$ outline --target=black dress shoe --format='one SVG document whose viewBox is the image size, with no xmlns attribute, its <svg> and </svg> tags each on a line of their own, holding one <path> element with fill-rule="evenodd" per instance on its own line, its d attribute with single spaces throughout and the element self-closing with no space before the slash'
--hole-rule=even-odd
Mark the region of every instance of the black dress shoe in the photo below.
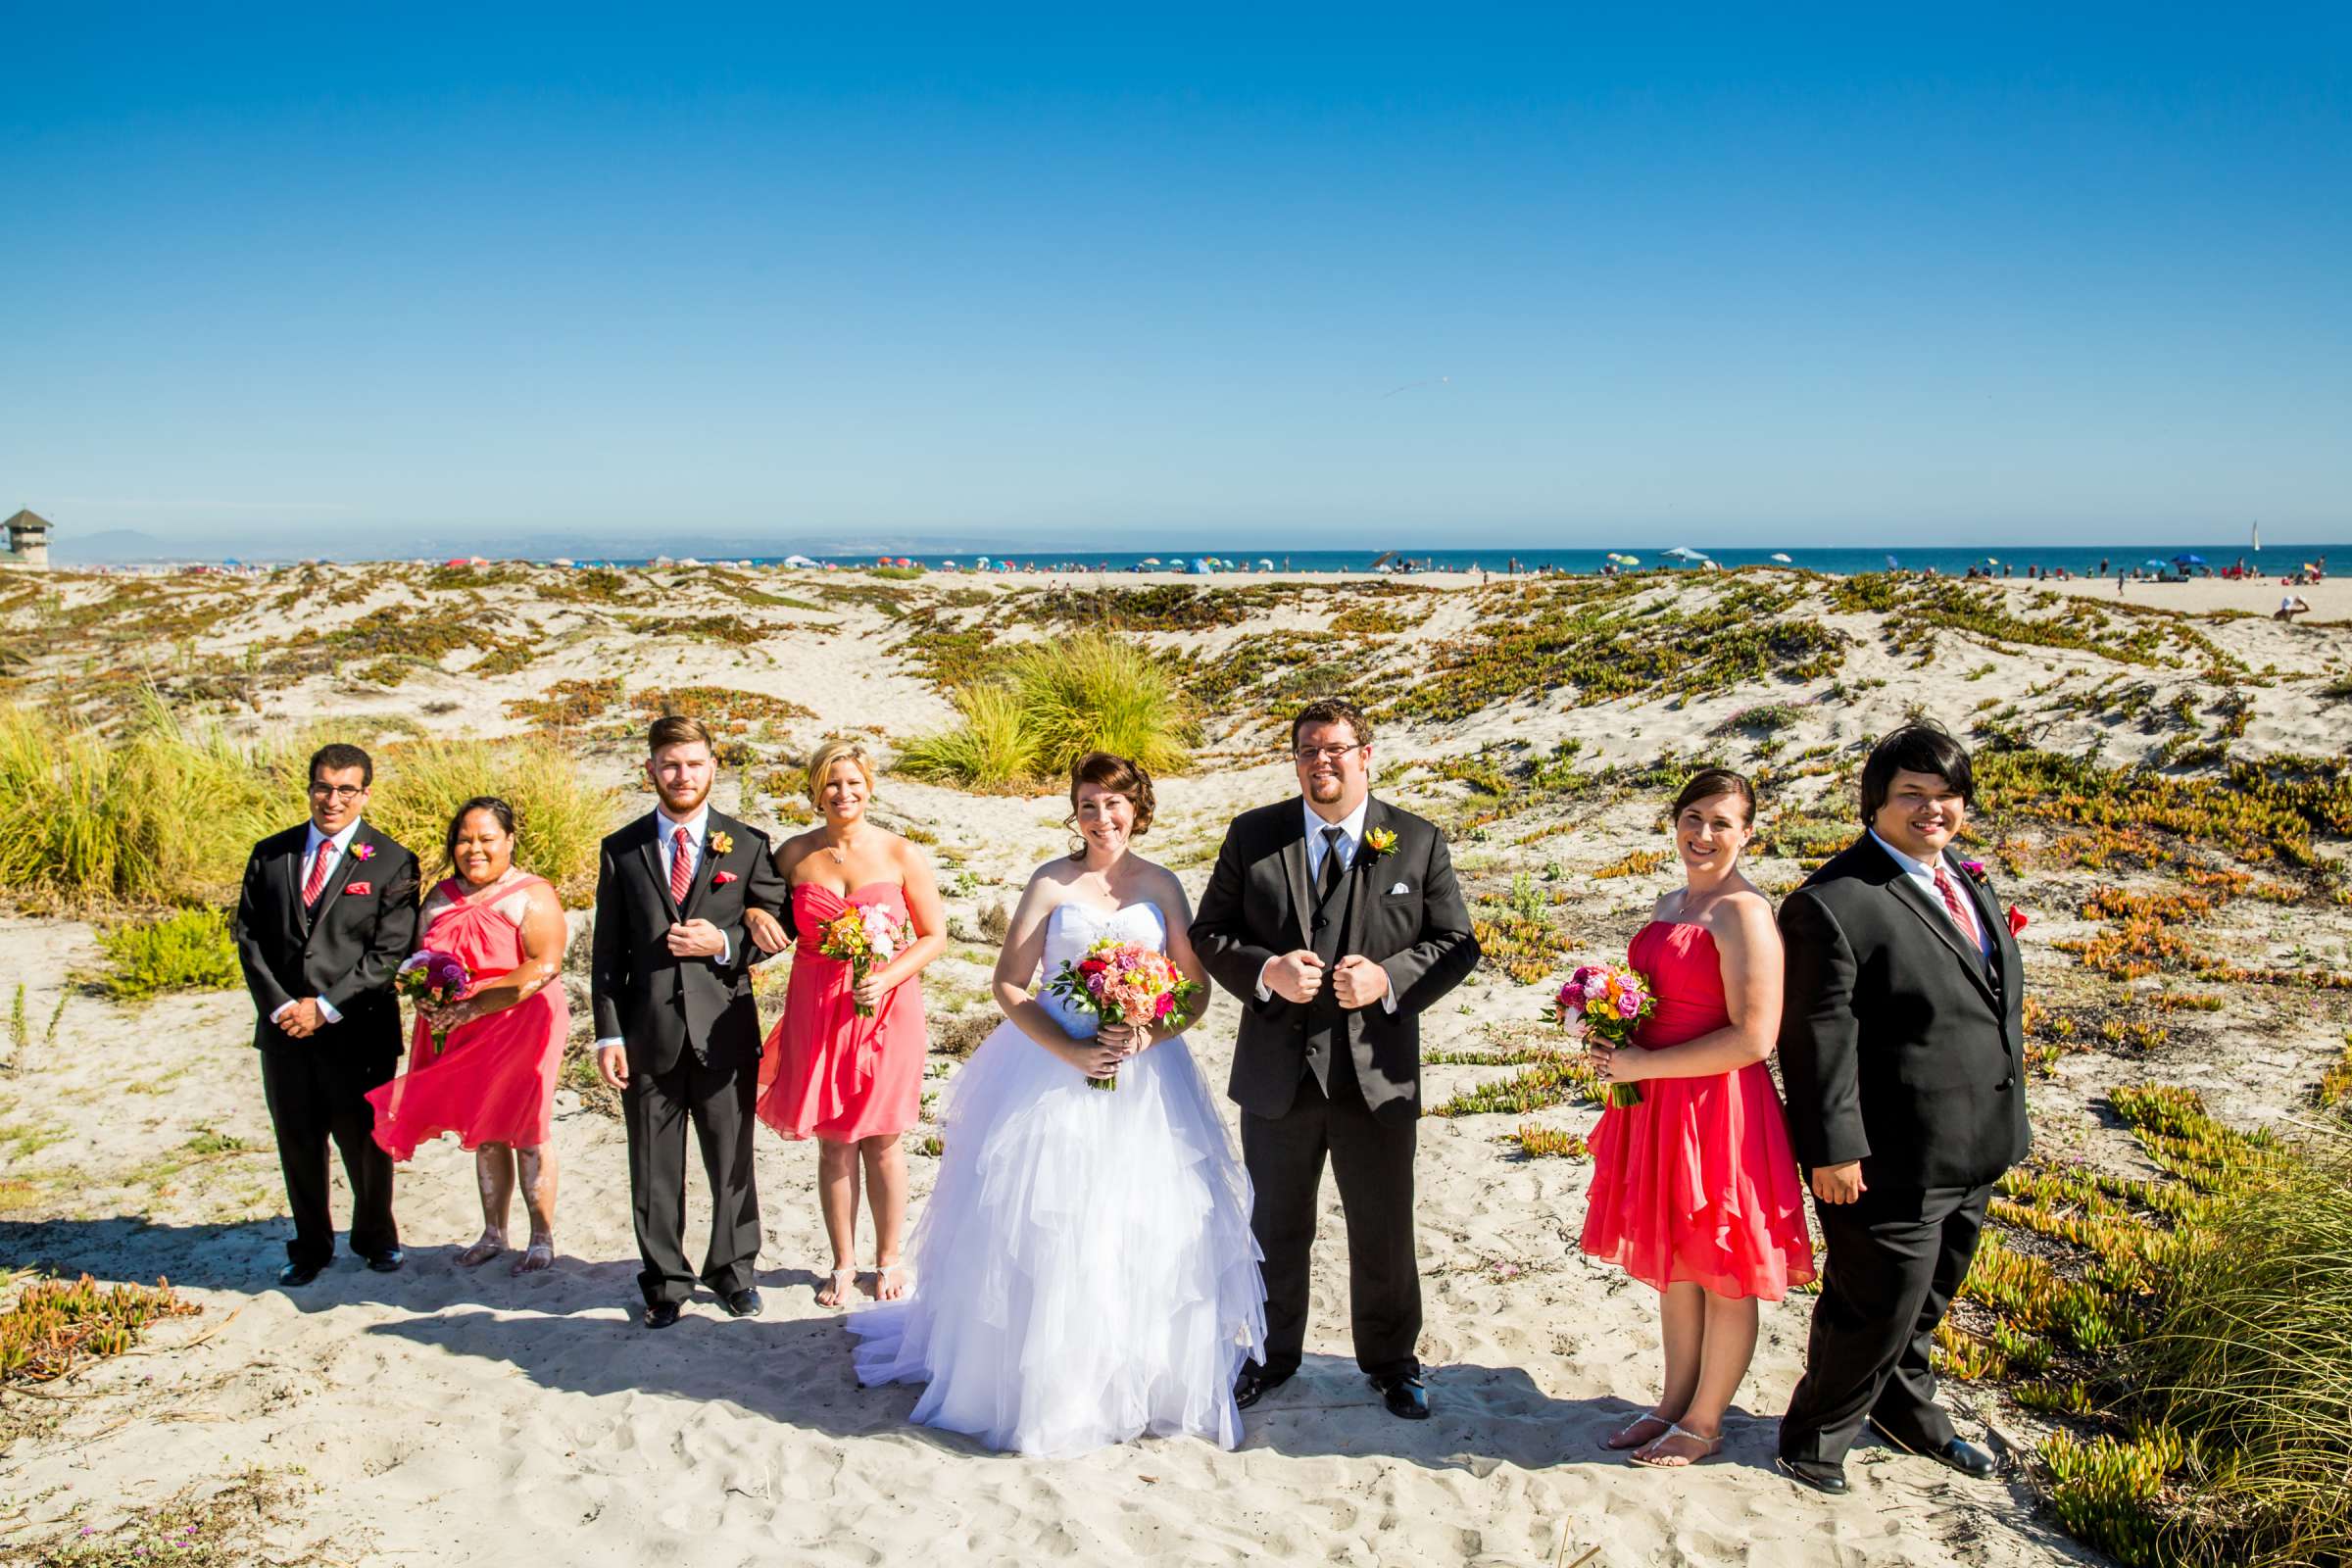
<svg viewBox="0 0 2352 1568">
<path fill-rule="evenodd" d="M 1430 1409 L 1424 1386 L 1418 1376 L 1407 1375 L 1371 1378 L 1372 1385 L 1381 1392 L 1385 1407 L 1390 1414 L 1402 1419 L 1419 1420 L 1430 1418 Z"/>
<path fill-rule="evenodd" d="M 1828 1495 L 1840 1496 L 1847 1494 L 1850 1489 L 1842 1464 L 1838 1462 L 1796 1459 L 1776 1455 L 1774 1463 L 1780 1471 L 1801 1485 Z"/>
<path fill-rule="evenodd" d="M 405 1262 L 405 1251 L 397 1247 L 367 1257 L 367 1267 L 372 1271 L 386 1273 L 398 1271 Z"/>
<path fill-rule="evenodd" d="M 676 1324 L 680 1317 L 680 1306 L 676 1301 L 663 1300 L 647 1304 L 643 1318 L 644 1326 L 650 1329 L 664 1329 Z"/>
<path fill-rule="evenodd" d="M 295 1288 L 306 1286 L 316 1280 L 320 1272 L 320 1265 L 289 1262 L 281 1269 L 277 1281 L 282 1287 Z"/>
<path fill-rule="evenodd" d="M 1274 1374 L 1258 1364 L 1246 1365 L 1238 1376 L 1234 1390 L 1237 1407 L 1246 1409 L 1255 1404 L 1266 1393 L 1288 1381 L 1294 1374 L 1290 1372 Z"/>
<path fill-rule="evenodd" d="M 758 1317 L 762 1314 L 763 1304 L 757 1288 L 746 1288 L 728 1294 L 724 1300 L 725 1307 L 730 1315 L 737 1318 Z"/>
<path fill-rule="evenodd" d="M 1997 1463 L 1988 1451 L 1955 1436 L 1939 1445 L 1921 1446 L 1906 1442 L 1873 1420 L 1872 1429 L 1890 1445 L 1903 1451 L 1929 1457 L 1972 1479 L 1986 1479 L 1994 1474 Z"/>
</svg>

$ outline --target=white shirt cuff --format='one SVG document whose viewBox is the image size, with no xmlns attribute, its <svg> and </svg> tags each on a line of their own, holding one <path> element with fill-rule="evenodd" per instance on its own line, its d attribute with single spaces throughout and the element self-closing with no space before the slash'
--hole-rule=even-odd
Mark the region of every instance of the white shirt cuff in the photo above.
<svg viewBox="0 0 2352 1568">
<path fill-rule="evenodd" d="M 731 960 L 731 939 L 722 932 L 722 950 L 715 961 L 722 967 L 727 966 Z"/>
<path fill-rule="evenodd" d="M 340 1023 L 341 1015 L 337 1009 L 322 997 L 317 999 L 317 1004 L 323 1019 L 329 1023 Z"/>
<path fill-rule="evenodd" d="M 594 1042 L 594 1049 L 601 1050 L 608 1048 L 620 1048 L 623 1044 L 622 1037 L 612 1037 L 610 1038 L 600 1038 Z"/>
<path fill-rule="evenodd" d="M 275 1024 L 298 1005 L 297 1002 L 289 1001 L 272 1011 L 269 1016 L 269 1021 Z"/>
<path fill-rule="evenodd" d="M 1255 989 L 1255 999 L 1261 1003 L 1271 1000 L 1273 995 L 1270 987 L 1266 980 L 1266 973 L 1280 958 L 1268 958 L 1261 968 Z"/>
<path fill-rule="evenodd" d="M 1385 993 L 1380 1001 L 1385 1013 L 1394 1016 L 1398 1008 L 1396 995 L 1393 988 Z"/>
</svg>

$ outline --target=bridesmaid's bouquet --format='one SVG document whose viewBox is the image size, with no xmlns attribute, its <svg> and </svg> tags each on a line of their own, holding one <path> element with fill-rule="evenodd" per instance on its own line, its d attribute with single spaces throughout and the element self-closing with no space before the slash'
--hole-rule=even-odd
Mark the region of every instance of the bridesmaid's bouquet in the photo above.
<svg viewBox="0 0 2352 1568">
<path fill-rule="evenodd" d="M 853 985 L 863 983 L 875 963 L 887 963 L 901 946 L 903 922 L 881 906 L 851 906 L 819 927 L 818 951 L 822 956 L 850 965 Z M 871 1018 L 876 1010 L 858 1003 L 854 1006 L 857 1017 Z"/>
<path fill-rule="evenodd" d="M 474 979 L 465 962 L 453 955 L 425 949 L 412 956 L 394 974 L 395 988 L 418 1006 L 444 1007 L 462 999 L 471 988 Z M 429 1029 L 435 1055 L 440 1054 L 446 1043 L 447 1029 L 435 1027 Z"/>
<path fill-rule="evenodd" d="M 1572 1020 L 1582 1022 L 1587 1035 L 1597 1038 L 1614 1050 L 1629 1047 L 1637 1027 L 1655 1010 L 1655 995 L 1646 976 L 1629 966 L 1584 965 L 1576 969 L 1544 1012 L 1545 1020 L 1564 1027 Z M 1637 1084 L 1611 1084 L 1606 1099 L 1611 1106 L 1631 1106 L 1641 1103 L 1642 1097 Z"/>
<path fill-rule="evenodd" d="M 1194 1011 L 1202 990 L 1199 984 L 1185 978 L 1169 956 L 1139 944 L 1105 937 L 1097 941 L 1076 963 L 1065 962 L 1047 986 L 1048 992 L 1096 1014 L 1099 1024 L 1155 1024 Z M 1094 1090 L 1116 1091 L 1117 1079 L 1087 1079 Z"/>
</svg>

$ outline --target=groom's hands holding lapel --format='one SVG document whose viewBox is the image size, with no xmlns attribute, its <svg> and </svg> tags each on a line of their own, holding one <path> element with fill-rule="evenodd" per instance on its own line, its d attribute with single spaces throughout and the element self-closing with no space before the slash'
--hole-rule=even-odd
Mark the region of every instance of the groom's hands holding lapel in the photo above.
<svg viewBox="0 0 2352 1568">
<path fill-rule="evenodd" d="M 1331 971 L 1331 982 L 1335 998 L 1344 1009 L 1356 1010 L 1380 1004 L 1390 993 L 1389 976 L 1381 964 L 1359 955 L 1349 955 L 1341 958 Z"/>
<path fill-rule="evenodd" d="M 1293 1004 L 1302 1005 L 1311 1002 L 1320 992 L 1326 980 L 1326 970 L 1321 956 L 1310 950 L 1300 949 L 1270 958 L 1261 972 L 1260 982 L 1263 987 Z"/>
</svg>

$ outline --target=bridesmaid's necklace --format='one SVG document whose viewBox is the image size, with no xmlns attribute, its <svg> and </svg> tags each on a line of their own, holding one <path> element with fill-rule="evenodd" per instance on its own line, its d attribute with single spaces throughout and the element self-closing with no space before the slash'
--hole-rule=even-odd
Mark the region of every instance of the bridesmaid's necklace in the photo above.
<svg viewBox="0 0 2352 1568">
<path fill-rule="evenodd" d="M 864 835 L 860 834 L 856 840 L 845 843 L 834 843 L 828 839 L 824 846 L 838 863 L 846 865 L 849 851 L 862 843 Z"/>
</svg>

